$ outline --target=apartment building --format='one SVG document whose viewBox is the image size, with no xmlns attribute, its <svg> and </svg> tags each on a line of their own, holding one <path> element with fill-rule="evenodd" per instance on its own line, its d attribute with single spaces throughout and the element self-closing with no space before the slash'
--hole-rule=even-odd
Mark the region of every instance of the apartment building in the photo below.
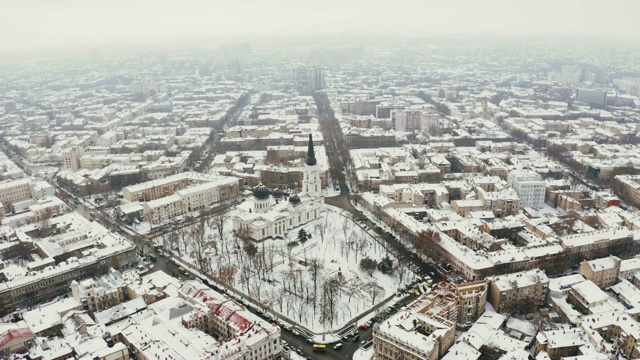
<svg viewBox="0 0 640 360">
<path fill-rule="evenodd" d="M 633 234 L 628 228 L 622 227 L 611 227 L 595 231 L 568 235 L 560 238 L 560 244 L 570 258 L 575 259 L 579 258 L 588 259 L 598 256 L 604 256 L 614 251 L 622 250 L 633 242 Z"/>
<path fill-rule="evenodd" d="M 519 197 L 522 207 L 529 207 L 538 208 L 544 206 L 546 183 L 538 173 L 528 170 L 518 170 L 509 172 L 507 179 L 508 185 L 512 187 Z"/>
<path fill-rule="evenodd" d="M 480 317 L 484 312 L 488 295 L 489 285 L 489 281 L 485 280 L 477 281 L 453 285 L 456 296 L 458 300 L 458 324 L 467 324 L 472 323 Z"/>
<path fill-rule="evenodd" d="M 614 179 L 613 188 L 619 191 L 623 200 L 633 206 L 637 206 L 640 205 L 640 175 L 617 175 Z"/>
<path fill-rule="evenodd" d="M 35 338 L 35 335 L 26 325 L 23 321 L 14 325 L 12 324 L 3 324 L 6 330 L 4 332 L 0 332 L 0 357 L 5 358 L 9 358 L 13 354 L 27 350 L 34 342 Z"/>
<path fill-rule="evenodd" d="M 620 279 L 624 279 L 628 280 L 632 278 L 640 269 L 640 256 L 636 255 L 635 257 L 629 259 L 621 260 L 620 267 L 618 276 Z"/>
<path fill-rule="evenodd" d="M 240 346 L 234 354 L 226 359 L 276 359 L 282 350 L 279 327 L 266 321 L 249 311 L 242 305 L 235 302 L 227 296 L 219 293 L 206 286 L 198 281 L 186 281 L 178 291 L 178 296 L 186 301 L 202 312 L 193 313 L 187 317 L 183 317 L 183 325 L 201 328 L 206 322 L 208 331 L 217 335 L 221 340 L 219 349 L 233 347 L 240 339 L 244 346 Z M 196 319 L 201 319 L 199 323 Z"/>
<path fill-rule="evenodd" d="M 632 359 L 637 359 L 640 355 L 640 350 L 638 346 L 640 338 L 640 324 L 634 318 L 624 311 L 618 310 L 586 316 L 580 324 L 580 327 L 584 329 L 587 334 L 593 334 L 598 344 L 602 344 L 602 347 L 611 353 L 620 352 L 625 358 Z"/>
<path fill-rule="evenodd" d="M 68 170 L 75 171 L 79 170 L 81 167 L 81 162 L 82 150 L 78 147 L 72 147 L 67 149 L 62 152 L 64 168 Z"/>
<path fill-rule="evenodd" d="M 490 282 L 488 297 L 489 301 L 496 311 L 500 312 L 507 311 L 511 311 L 520 306 L 526 307 L 544 305 L 547 298 L 549 280 L 543 270 L 536 269 L 526 271 L 498 276 L 487 278 Z"/>
<path fill-rule="evenodd" d="M 601 288 L 606 288 L 615 284 L 617 280 L 621 265 L 621 259 L 616 256 L 610 256 L 605 258 L 596 259 L 588 261 L 583 261 L 580 265 L 580 274 Z"/>
<path fill-rule="evenodd" d="M 33 197 L 31 185 L 31 179 L 27 178 L 21 178 L 23 179 L 12 180 L 0 183 L 0 202 L 6 209 L 10 209 L 11 205 L 18 202 L 30 199 Z"/>
<path fill-rule="evenodd" d="M 498 191 L 493 191 L 489 192 L 477 187 L 476 191 L 479 200 L 483 202 L 485 211 L 486 210 L 492 211 L 496 217 L 500 218 L 512 215 L 518 215 L 521 208 L 521 201 L 517 193 L 513 189 L 509 188 Z"/>
<path fill-rule="evenodd" d="M 455 324 L 451 321 L 435 315 L 409 311 L 401 311 L 378 325 L 373 334 L 374 359 L 387 360 L 407 359 L 416 360 L 435 360 L 441 358 L 453 344 L 455 337 Z"/>
<path fill-rule="evenodd" d="M 541 331 L 536 335 L 535 354 L 538 354 L 543 351 L 547 353 L 548 357 L 553 360 L 558 360 L 565 357 L 575 356 L 579 354 L 579 349 L 590 341 L 583 328 L 574 328 L 572 329 L 555 330 L 545 331 Z"/>
<path fill-rule="evenodd" d="M 444 282 L 433 284 L 429 291 L 423 295 L 414 302 L 406 307 L 407 309 L 413 311 L 425 314 L 433 314 L 459 324 L 471 324 L 481 316 L 484 312 L 488 293 L 489 283 L 486 279 L 478 281 L 459 284 L 455 284 Z"/>
<path fill-rule="evenodd" d="M 73 280 L 71 286 L 72 296 L 82 304 L 84 308 L 92 314 L 104 310 L 128 300 L 128 294 L 126 290 L 126 284 L 120 272 L 111 268 L 108 273 L 97 278 L 91 278 L 80 281 Z"/>
<path fill-rule="evenodd" d="M 238 178 L 232 177 L 222 177 L 213 181 L 188 187 L 177 191 L 172 195 L 145 202 L 143 205 L 143 215 L 150 223 L 155 224 L 160 223 L 169 219 L 195 211 L 204 209 L 215 204 L 234 199 L 239 196 L 239 182 Z"/>
<path fill-rule="evenodd" d="M 225 177 L 211 175 L 194 172 L 185 172 L 163 178 L 133 185 L 123 188 L 123 198 L 129 202 L 144 201 L 149 201 L 162 198 L 173 194 L 180 190 L 196 185 L 212 182 Z"/>
<path fill-rule="evenodd" d="M 149 181 L 142 183 L 129 186 L 123 188 L 123 198 L 129 202 L 144 201 L 149 201 L 172 195 L 177 191 L 193 184 L 198 184 L 207 182 L 211 179 L 205 175 L 192 172 L 187 172 L 171 176 L 161 179 Z"/>
</svg>

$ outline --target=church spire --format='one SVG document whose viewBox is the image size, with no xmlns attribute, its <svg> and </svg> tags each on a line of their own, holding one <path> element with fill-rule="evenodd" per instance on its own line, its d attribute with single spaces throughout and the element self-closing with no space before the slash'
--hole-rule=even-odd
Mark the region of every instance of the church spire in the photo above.
<svg viewBox="0 0 640 360">
<path fill-rule="evenodd" d="M 310 166 L 316 165 L 317 161 L 316 162 L 315 154 L 313 146 L 312 134 L 309 134 L 309 140 L 308 144 L 307 157 L 306 164 Z"/>
</svg>

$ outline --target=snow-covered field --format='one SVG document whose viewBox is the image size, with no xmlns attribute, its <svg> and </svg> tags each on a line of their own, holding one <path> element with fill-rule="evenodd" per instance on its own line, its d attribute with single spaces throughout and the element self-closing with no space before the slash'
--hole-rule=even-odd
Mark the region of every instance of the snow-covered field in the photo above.
<svg viewBox="0 0 640 360">
<path fill-rule="evenodd" d="M 270 239 L 257 244 L 244 242 L 233 234 L 230 217 L 232 212 L 225 215 L 221 239 L 218 227 L 219 222 L 212 219 L 203 223 L 204 232 L 197 230 L 197 224 L 174 235 L 164 234 L 165 247 L 173 247 L 183 260 L 192 264 L 217 278 L 221 283 L 227 283 L 263 304 L 265 308 L 279 313 L 305 326 L 315 332 L 323 332 L 338 328 L 395 292 L 398 287 L 413 280 L 413 276 L 407 269 L 397 269 L 398 262 L 393 258 L 394 271 L 390 274 L 384 274 L 377 269 L 370 274 L 360 267 L 361 259 L 368 257 L 379 262 L 387 255 L 385 248 L 363 229 L 335 207 L 327 206 L 319 219 L 291 231 L 286 239 Z M 302 228 L 312 237 L 303 243 L 298 242 L 299 232 Z"/>
</svg>

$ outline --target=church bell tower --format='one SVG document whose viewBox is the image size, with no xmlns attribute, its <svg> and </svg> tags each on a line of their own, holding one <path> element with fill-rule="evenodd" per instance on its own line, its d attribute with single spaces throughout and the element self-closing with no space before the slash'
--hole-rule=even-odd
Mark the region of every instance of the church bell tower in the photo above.
<svg viewBox="0 0 640 360">
<path fill-rule="evenodd" d="M 307 193 L 311 197 L 317 197 L 321 196 L 321 191 L 320 170 L 317 164 L 317 159 L 316 161 L 313 145 L 312 135 L 309 133 L 309 137 L 306 164 L 303 171 L 303 176 L 302 187 L 303 191 Z"/>
</svg>

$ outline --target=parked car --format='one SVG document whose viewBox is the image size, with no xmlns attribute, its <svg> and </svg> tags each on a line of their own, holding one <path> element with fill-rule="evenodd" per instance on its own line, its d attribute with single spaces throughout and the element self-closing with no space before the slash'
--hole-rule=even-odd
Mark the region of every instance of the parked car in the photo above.
<svg viewBox="0 0 640 360">
<path fill-rule="evenodd" d="M 342 348 L 343 346 L 343 344 L 342 343 L 339 343 L 335 344 L 333 348 L 335 349 L 333 350 L 338 350 Z"/>
<path fill-rule="evenodd" d="M 365 330 L 369 327 L 365 324 L 362 324 L 357 327 L 362 330 Z"/>
</svg>

